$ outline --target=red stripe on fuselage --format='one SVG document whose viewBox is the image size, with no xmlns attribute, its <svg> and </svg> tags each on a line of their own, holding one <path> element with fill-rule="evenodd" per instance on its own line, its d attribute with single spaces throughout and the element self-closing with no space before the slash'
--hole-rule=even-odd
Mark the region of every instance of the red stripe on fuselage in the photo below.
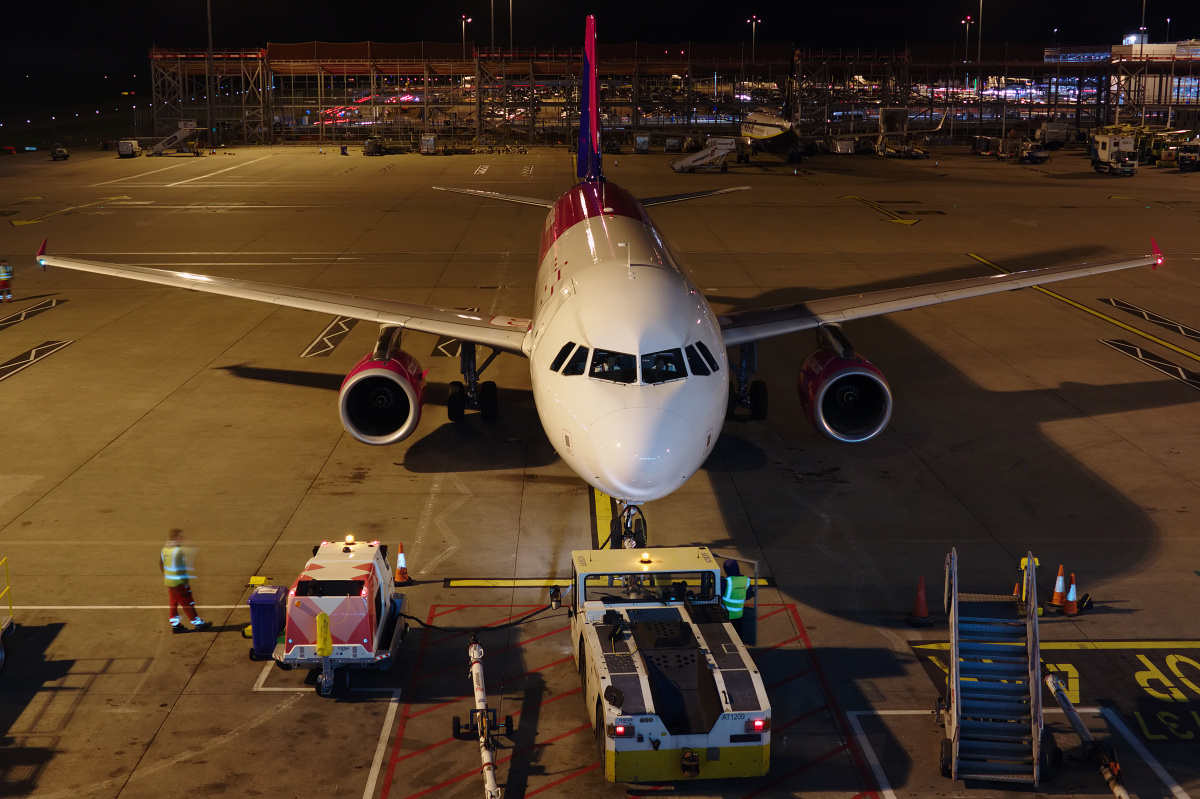
<svg viewBox="0 0 1200 799">
<path fill-rule="evenodd" d="M 581 222 L 591 218 L 606 216 L 620 216 L 642 221 L 647 227 L 652 227 L 652 223 L 637 199 L 615 184 L 604 182 L 577 184 L 561 196 L 555 203 L 551 212 L 551 221 L 543 230 L 538 261 L 542 263 L 547 253 L 562 234 Z"/>
</svg>

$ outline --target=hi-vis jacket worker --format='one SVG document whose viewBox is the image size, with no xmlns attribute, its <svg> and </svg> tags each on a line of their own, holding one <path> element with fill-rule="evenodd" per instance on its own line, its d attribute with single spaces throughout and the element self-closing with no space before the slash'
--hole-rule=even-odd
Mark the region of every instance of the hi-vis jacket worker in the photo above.
<svg viewBox="0 0 1200 799">
<path fill-rule="evenodd" d="M 169 595 L 170 607 L 170 622 L 173 633 L 182 633 L 188 629 L 182 625 L 178 611 L 181 606 L 191 622 L 194 629 L 202 629 L 210 625 L 198 616 L 196 612 L 190 586 L 191 573 L 189 569 L 187 553 L 182 545 L 182 531 L 174 528 L 160 553 L 160 566 Z"/>
<path fill-rule="evenodd" d="M 731 621 L 736 629 L 740 630 L 746 599 L 750 592 L 750 580 L 740 574 L 740 567 L 737 561 L 732 559 L 728 559 L 722 564 L 726 575 L 722 580 L 721 602 L 728 612 Z"/>
</svg>

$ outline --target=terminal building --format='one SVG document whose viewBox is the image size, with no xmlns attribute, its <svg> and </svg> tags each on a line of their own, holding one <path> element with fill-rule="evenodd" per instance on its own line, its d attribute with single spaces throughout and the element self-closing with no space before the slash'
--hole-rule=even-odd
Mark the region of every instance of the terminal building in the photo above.
<svg viewBox="0 0 1200 799">
<path fill-rule="evenodd" d="M 760 44 L 749 53 L 744 44 L 599 44 L 600 94 L 605 135 L 620 140 L 641 132 L 730 134 L 745 114 L 763 107 L 778 113 L 790 93 L 798 122 L 878 129 L 880 108 L 908 108 L 908 120 L 927 124 L 948 115 L 940 135 L 960 140 L 1039 124 L 1043 120 L 1065 121 L 1078 131 L 1120 122 L 1171 128 L 1200 129 L 1200 40 L 1150 45 L 1135 38 L 1109 47 L 1035 47 L 1014 45 L 926 48 L 886 51 L 810 50 Z M 263 49 L 213 52 L 155 49 L 150 52 L 155 133 L 166 135 L 184 121 L 209 119 L 208 87 L 211 81 L 215 140 L 224 143 L 347 143 L 378 135 L 402 143 L 432 132 L 449 141 L 544 144 L 569 142 L 571 121 L 577 118 L 581 50 L 491 51 L 471 43 L 311 43 L 269 44 Z"/>
</svg>

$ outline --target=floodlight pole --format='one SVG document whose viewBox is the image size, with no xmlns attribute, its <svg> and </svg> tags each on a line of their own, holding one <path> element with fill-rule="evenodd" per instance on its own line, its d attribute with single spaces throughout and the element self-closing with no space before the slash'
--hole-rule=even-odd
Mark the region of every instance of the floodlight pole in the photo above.
<svg viewBox="0 0 1200 799">
<path fill-rule="evenodd" d="M 206 143 L 209 147 L 216 146 L 218 138 L 214 107 L 213 70 L 213 41 L 211 11 L 211 0 L 206 0 L 206 6 L 208 41 L 206 65 L 207 128 Z"/>
</svg>

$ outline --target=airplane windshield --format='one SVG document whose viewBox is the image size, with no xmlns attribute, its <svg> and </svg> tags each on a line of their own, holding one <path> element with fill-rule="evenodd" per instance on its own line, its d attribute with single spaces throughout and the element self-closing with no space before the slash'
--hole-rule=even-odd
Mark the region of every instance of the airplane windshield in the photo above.
<svg viewBox="0 0 1200 799">
<path fill-rule="evenodd" d="M 644 354 L 641 357 L 642 382 L 649 384 L 656 384 L 686 378 L 687 374 L 683 362 L 682 351 L 679 348 Z"/>
<path fill-rule="evenodd" d="M 693 344 L 686 347 L 688 363 L 692 374 L 699 376 L 706 376 L 711 374 L 711 370 L 698 353 Z"/>
<path fill-rule="evenodd" d="M 550 365 L 550 370 L 557 372 L 562 366 L 567 357 L 576 346 L 574 342 L 567 342 L 560 350 Z"/>
<path fill-rule="evenodd" d="M 637 378 L 636 357 L 630 354 L 609 351 L 596 349 L 591 363 L 590 376 L 598 379 L 627 384 L 635 382 Z"/>
<path fill-rule="evenodd" d="M 575 352 L 568 362 L 562 373 L 565 376 L 574 376 L 584 374 L 588 360 L 589 351 L 588 347 L 580 346 Z"/>
</svg>

